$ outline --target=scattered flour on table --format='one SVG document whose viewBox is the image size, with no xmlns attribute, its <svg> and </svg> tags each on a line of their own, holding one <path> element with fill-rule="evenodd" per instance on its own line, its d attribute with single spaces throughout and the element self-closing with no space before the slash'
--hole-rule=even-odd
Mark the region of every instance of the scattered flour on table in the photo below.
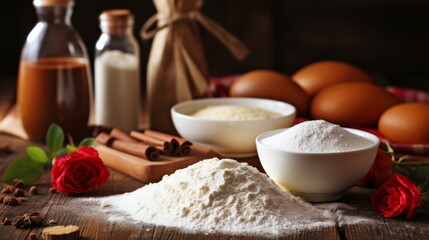
<svg viewBox="0 0 429 240">
<path fill-rule="evenodd" d="M 315 204 L 315 208 L 316 207 L 320 209 L 327 210 L 331 211 L 339 227 L 342 227 L 348 225 L 366 224 L 369 223 L 373 224 L 376 223 L 382 224 L 385 222 L 377 220 L 371 217 L 366 216 L 365 213 L 358 215 L 359 211 L 355 208 L 348 205 L 344 203 L 332 202 L 328 203 L 321 203 Z M 353 210 L 355 212 L 354 214 L 350 214 Z"/>
<path fill-rule="evenodd" d="M 279 187 L 272 180 L 252 166 L 230 159 L 220 159 L 214 158 L 204 160 L 164 177 L 160 182 L 150 184 L 131 192 L 113 196 L 102 199 L 101 204 L 104 210 L 122 213 L 134 220 L 140 222 L 171 227 L 176 227 L 194 232 L 264 235 L 286 235 L 295 231 L 337 225 L 331 211 L 319 209 L 298 197 Z"/>
<path fill-rule="evenodd" d="M 349 151 L 361 149 L 371 145 L 372 141 L 366 138 L 351 132 L 338 125 L 330 123 L 324 120 L 312 120 L 310 121 L 305 121 L 274 135 L 262 139 L 262 144 L 275 148 L 295 152 L 320 153 Z"/>
<path fill-rule="evenodd" d="M 241 105 L 217 105 L 215 106 L 209 106 L 201 109 L 192 114 L 192 116 L 205 119 L 214 120 L 253 120 L 266 119 L 279 117 L 282 115 L 279 113 L 259 108 Z"/>
</svg>

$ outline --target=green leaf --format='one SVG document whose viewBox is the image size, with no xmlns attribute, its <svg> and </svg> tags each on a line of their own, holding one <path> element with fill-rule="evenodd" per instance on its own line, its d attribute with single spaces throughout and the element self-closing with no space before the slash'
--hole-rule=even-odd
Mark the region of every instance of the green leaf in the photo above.
<svg viewBox="0 0 429 240">
<path fill-rule="evenodd" d="M 424 179 L 428 177 L 429 175 L 429 165 L 427 166 L 423 166 L 419 167 L 413 172 L 413 176 L 418 179 Z"/>
<path fill-rule="evenodd" d="M 73 145 L 69 144 L 65 147 L 67 148 L 67 153 L 69 153 L 73 152 L 77 150 L 77 147 Z"/>
<path fill-rule="evenodd" d="M 49 160 L 49 158 L 45 151 L 41 148 L 36 146 L 31 146 L 27 147 L 27 153 L 28 155 L 32 160 L 43 164 L 48 162 Z"/>
<path fill-rule="evenodd" d="M 58 150 L 57 155 L 59 157 L 61 157 L 67 155 L 69 153 L 67 149 L 63 148 L 62 148 Z"/>
<path fill-rule="evenodd" d="M 95 139 L 93 138 L 86 138 L 82 140 L 79 144 L 79 146 L 85 146 L 94 147 L 95 145 Z"/>
<path fill-rule="evenodd" d="M 414 166 L 409 170 L 411 170 L 409 175 L 408 177 L 417 185 L 421 185 L 425 183 L 429 180 L 429 165 L 425 166 Z"/>
<path fill-rule="evenodd" d="M 409 171 L 402 167 L 398 165 L 394 165 L 394 172 L 395 172 L 408 177 L 410 175 L 410 171 Z"/>
<path fill-rule="evenodd" d="M 34 161 L 27 155 L 25 155 L 13 161 L 7 168 L 4 174 L 3 178 L 5 182 L 11 184 L 15 178 L 21 179 L 27 184 L 31 183 L 38 179 L 42 174 L 44 169 L 42 164 Z"/>
<path fill-rule="evenodd" d="M 52 153 L 57 151 L 63 146 L 64 142 L 64 133 L 60 126 L 54 123 L 52 123 L 49 128 L 47 133 L 46 140 L 48 146 Z"/>
</svg>

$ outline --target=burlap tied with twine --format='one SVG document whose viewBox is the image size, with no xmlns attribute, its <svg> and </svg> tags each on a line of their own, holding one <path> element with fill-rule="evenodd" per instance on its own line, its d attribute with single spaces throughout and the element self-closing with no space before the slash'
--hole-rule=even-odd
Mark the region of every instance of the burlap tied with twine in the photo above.
<svg viewBox="0 0 429 240">
<path fill-rule="evenodd" d="M 187 100 L 199 98 L 203 96 L 207 90 L 208 86 L 208 70 L 202 42 L 199 33 L 197 21 L 221 41 L 232 53 L 237 59 L 241 60 L 245 58 L 249 51 L 241 42 L 216 23 L 201 14 L 200 10 L 204 0 L 153 0 L 158 12 L 158 13 L 150 18 L 144 25 L 141 32 L 142 38 L 146 40 L 154 37 L 147 67 L 147 97 L 149 121 L 149 128 L 168 133 L 175 133 L 170 113 L 171 107 L 175 104 Z M 158 24 L 155 28 L 151 27 L 156 23 Z"/>
</svg>

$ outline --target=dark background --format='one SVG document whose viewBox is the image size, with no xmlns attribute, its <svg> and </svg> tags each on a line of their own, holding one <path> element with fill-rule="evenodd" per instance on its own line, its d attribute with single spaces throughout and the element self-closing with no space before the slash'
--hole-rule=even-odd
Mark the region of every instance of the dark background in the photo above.
<svg viewBox="0 0 429 240">
<path fill-rule="evenodd" d="M 429 0 L 311 0 L 206 0 L 202 10 L 203 14 L 217 22 L 244 42 L 252 52 L 245 61 L 237 62 L 221 43 L 201 27 L 201 32 L 211 76 L 220 76 L 240 73 L 254 69 L 273 69 L 290 75 L 299 68 L 314 61 L 324 59 L 335 59 L 349 62 L 358 66 L 369 72 L 381 84 L 398 86 L 429 91 Z M 103 10 L 114 8 L 129 8 L 135 16 L 135 34 L 140 43 L 142 54 L 142 69 L 144 73 L 152 41 L 145 41 L 140 38 L 139 31 L 145 21 L 156 12 L 152 0 L 76 0 L 72 21 L 84 41 L 92 60 L 95 43 L 99 37 L 98 16 Z M 26 37 L 37 22 L 34 8 L 31 0 L 16 0 L 0 7 L 0 88 L 3 81 L 15 82 L 20 53 Z M 143 73 L 142 80 L 146 80 Z"/>
</svg>

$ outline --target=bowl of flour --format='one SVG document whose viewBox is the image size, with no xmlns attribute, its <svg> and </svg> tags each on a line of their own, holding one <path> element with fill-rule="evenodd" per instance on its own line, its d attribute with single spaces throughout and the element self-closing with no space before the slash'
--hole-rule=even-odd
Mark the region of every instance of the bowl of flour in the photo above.
<svg viewBox="0 0 429 240">
<path fill-rule="evenodd" d="M 256 138 L 257 152 L 263 168 L 269 177 L 273 179 L 280 186 L 285 188 L 294 194 L 302 197 L 311 202 L 320 202 L 335 201 L 342 197 L 343 193 L 358 183 L 368 172 L 375 159 L 380 142 L 377 136 L 361 130 L 342 127 L 323 120 L 312 120 L 297 124 L 292 127 L 267 131 L 261 134 Z"/>
<path fill-rule="evenodd" d="M 248 157 L 257 156 L 255 140 L 258 135 L 264 132 L 275 129 L 289 127 L 293 125 L 296 115 L 296 110 L 293 105 L 283 102 L 274 100 L 257 98 L 211 98 L 192 100 L 179 103 L 172 107 L 171 112 L 173 123 L 178 133 L 185 138 L 195 142 L 209 147 L 220 154 L 225 157 Z"/>
</svg>

